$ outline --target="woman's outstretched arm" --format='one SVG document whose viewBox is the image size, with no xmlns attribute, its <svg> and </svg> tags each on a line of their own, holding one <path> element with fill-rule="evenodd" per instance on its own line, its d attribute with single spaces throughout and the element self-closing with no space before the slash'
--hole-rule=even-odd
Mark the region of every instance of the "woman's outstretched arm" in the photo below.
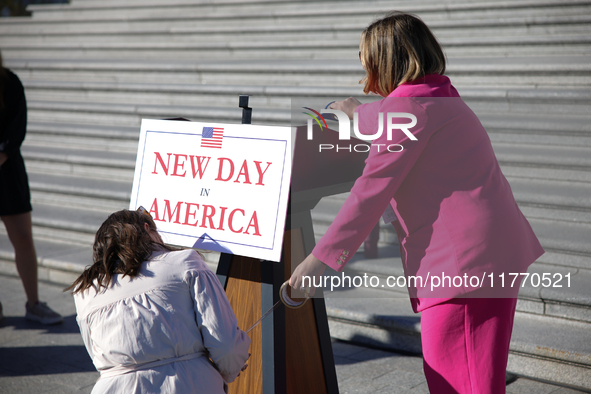
<svg viewBox="0 0 591 394">
<path fill-rule="evenodd" d="M 204 346 L 208 351 L 211 359 L 225 381 L 229 383 L 233 381 L 244 368 L 249 356 L 250 337 L 238 327 L 236 317 L 228 300 L 225 292 L 216 276 L 202 261 L 195 252 L 196 259 L 201 260 L 201 264 L 197 263 L 199 269 L 189 271 L 192 296 L 194 300 L 196 323 L 202 334 Z"/>
</svg>

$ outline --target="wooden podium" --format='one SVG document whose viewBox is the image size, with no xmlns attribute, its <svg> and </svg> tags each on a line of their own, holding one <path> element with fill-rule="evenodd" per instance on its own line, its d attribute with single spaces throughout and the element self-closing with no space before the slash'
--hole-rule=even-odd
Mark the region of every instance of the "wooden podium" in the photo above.
<svg viewBox="0 0 591 394">
<path fill-rule="evenodd" d="M 293 158 L 290 200 L 286 221 L 286 228 L 281 262 L 278 263 L 223 253 L 220 258 L 217 273 L 236 315 L 240 328 L 246 330 L 279 300 L 279 288 L 291 275 L 292 271 L 313 249 L 315 241 L 310 211 L 325 196 L 349 191 L 355 180 L 362 172 L 367 154 L 330 151 L 319 152 L 318 143 L 338 145 L 338 132 L 315 128 L 313 141 L 308 141 L 306 126 L 297 128 Z M 282 305 L 277 308 L 249 333 L 251 340 L 249 366 L 229 387 L 229 392 L 237 394 L 285 394 L 338 393 L 338 386 L 325 306 L 324 298 L 314 298 L 298 309 L 290 309 Z M 250 110 L 247 97 L 241 96 L 240 106 L 244 108 L 243 123 L 250 123 Z M 364 143 L 359 140 L 351 139 L 347 144 Z"/>
</svg>

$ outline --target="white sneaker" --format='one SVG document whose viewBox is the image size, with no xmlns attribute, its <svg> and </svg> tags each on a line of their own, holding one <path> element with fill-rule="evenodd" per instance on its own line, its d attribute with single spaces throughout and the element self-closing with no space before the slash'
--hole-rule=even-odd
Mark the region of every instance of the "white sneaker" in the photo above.
<svg viewBox="0 0 591 394">
<path fill-rule="evenodd" d="M 26 307 L 26 313 L 25 318 L 32 321 L 36 321 L 42 324 L 48 325 L 52 324 L 61 323 L 63 320 L 62 316 L 57 313 L 48 307 L 45 302 L 38 302 L 32 305 L 27 302 Z"/>
</svg>

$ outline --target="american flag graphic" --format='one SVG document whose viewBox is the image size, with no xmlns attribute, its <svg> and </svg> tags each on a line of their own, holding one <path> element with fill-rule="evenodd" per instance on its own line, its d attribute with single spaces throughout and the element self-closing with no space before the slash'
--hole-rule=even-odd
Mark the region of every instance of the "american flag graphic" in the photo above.
<svg viewBox="0 0 591 394">
<path fill-rule="evenodd" d="M 212 148 L 221 148 L 222 146 L 224 129 L 216 127 L 203 127 L 202 134 L 201 147 Z"/>
</svg>

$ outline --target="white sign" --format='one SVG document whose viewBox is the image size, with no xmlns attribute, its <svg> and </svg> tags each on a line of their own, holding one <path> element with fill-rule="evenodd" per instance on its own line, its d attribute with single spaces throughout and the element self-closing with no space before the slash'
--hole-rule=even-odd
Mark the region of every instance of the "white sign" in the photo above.
<svg viewBox="0 0 591 394">
<path fill-rule="evenodd" d="M 291 129 L 287 127 L 264 126 L 156 120 L 143 119 L 142 123 L 136 163 L 130 208 L 134 210 L 141 206 L 147 209 L 156 223 L 165 243 L 223 252 L 280 262 L 291 175 Z"/>
</svg>

